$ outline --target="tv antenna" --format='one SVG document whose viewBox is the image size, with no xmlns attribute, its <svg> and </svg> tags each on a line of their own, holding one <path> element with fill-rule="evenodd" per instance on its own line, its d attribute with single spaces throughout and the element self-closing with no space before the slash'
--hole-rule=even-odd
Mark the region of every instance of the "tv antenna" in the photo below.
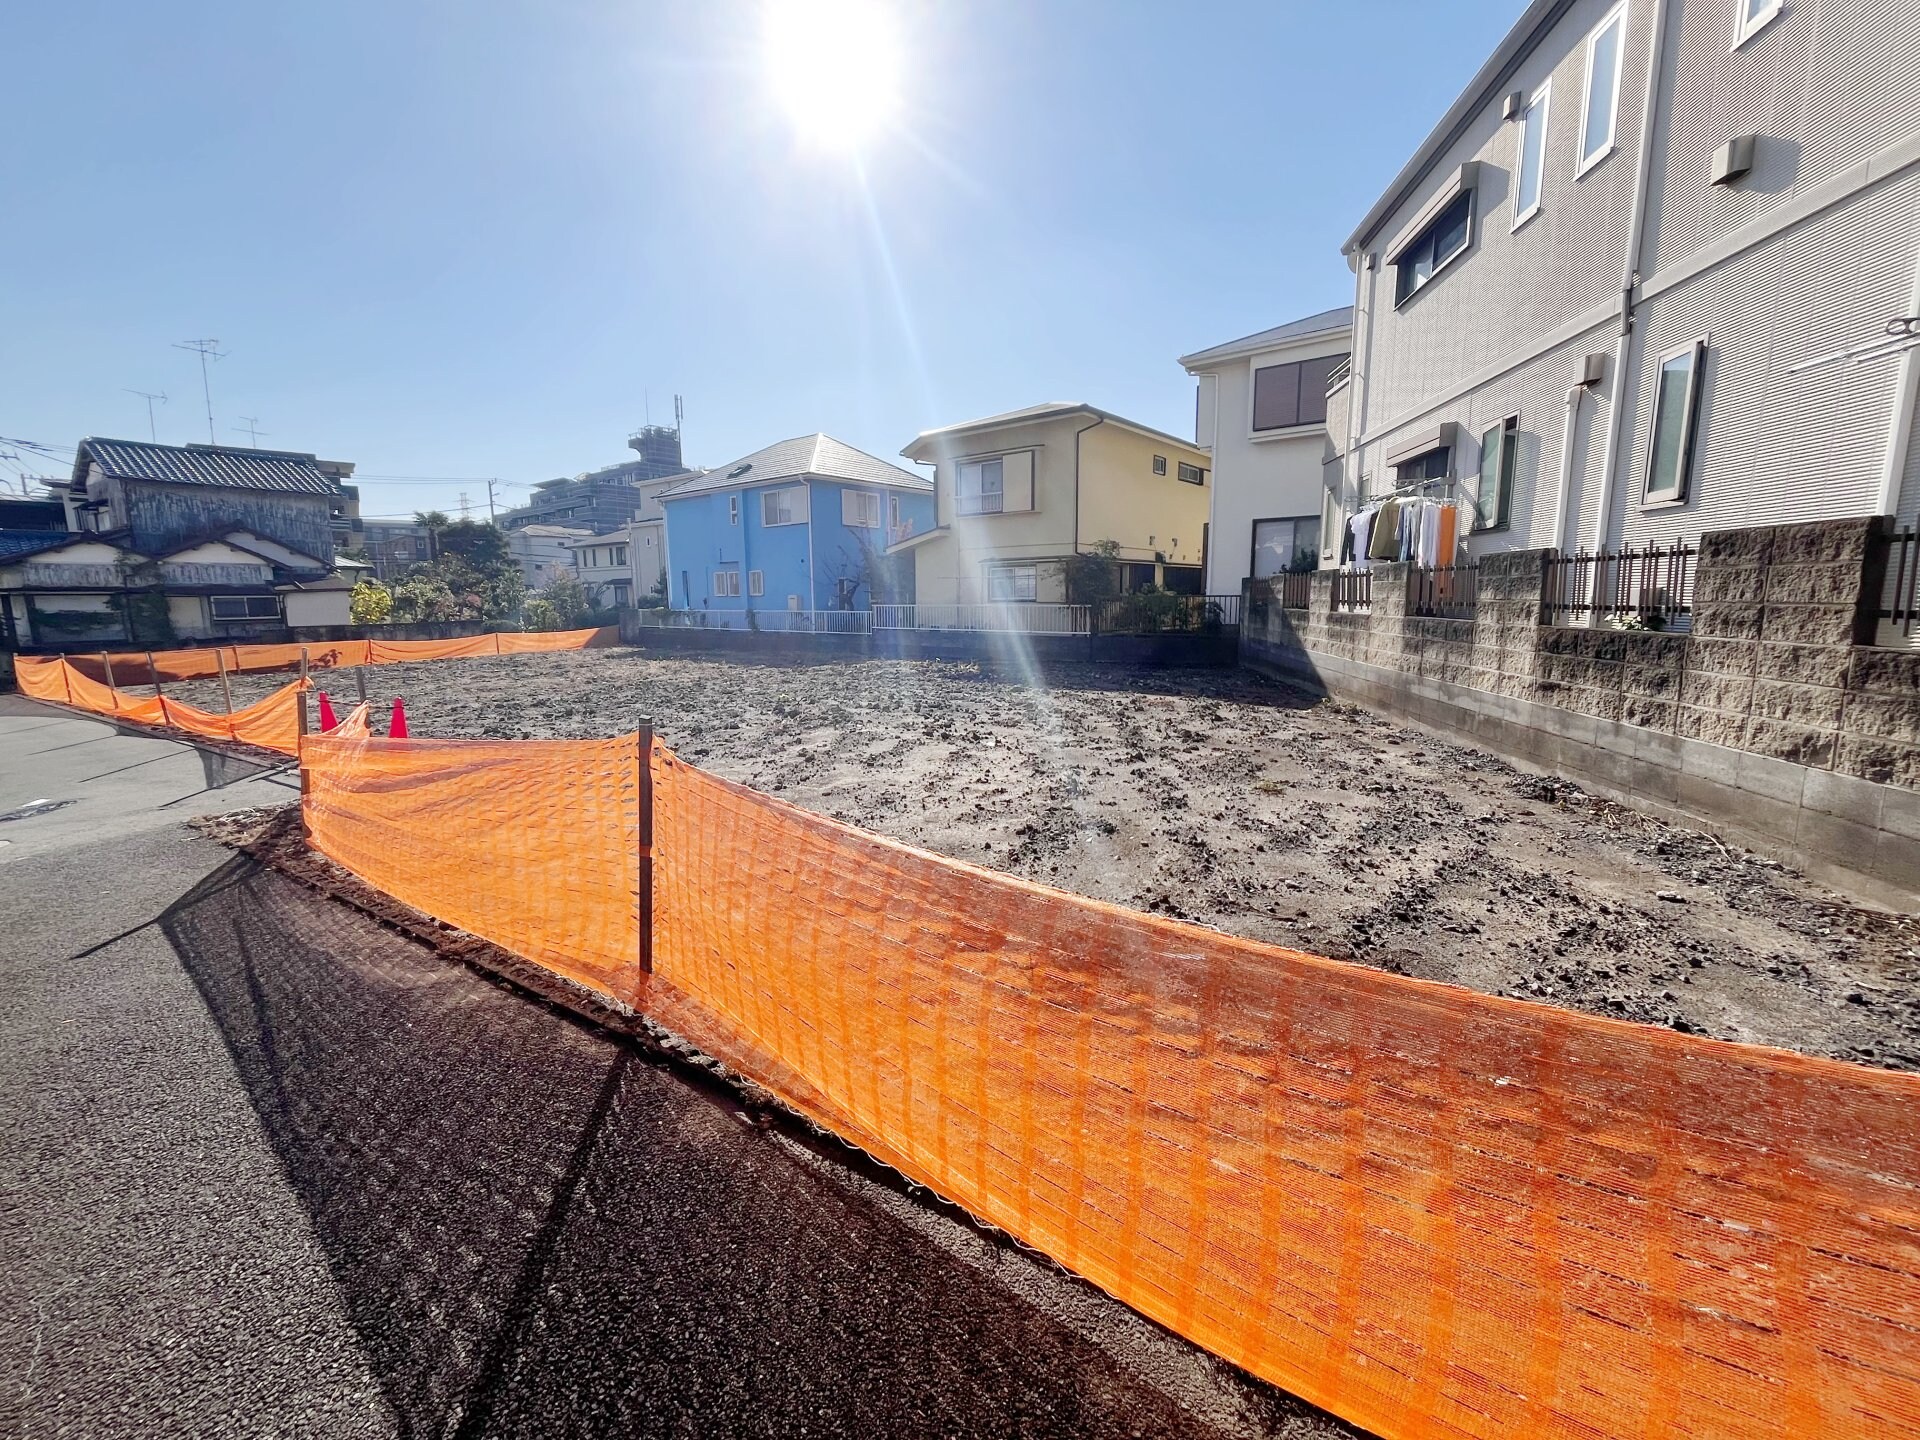
<svg viewBox="0 0 1920 1440">
<path fill-rule="evenodd" d="M 219 340 L 210 338 L 176 343 L 172 347 L 199 353 L 203 380 L 203 395 L 205 400 L 209 432 L 209 445 L 217 445 L 211 406 L 208 366 L 209 359 L 217 360 L 226 357 L 224 353 L 217 350 Z"/>
<path fill-rule="evenodd" d="M 157 443 L 157 431 L 156 431 L 153 405 L 156 400 L 163 404 L 168 403 L 168 396 L 163 392 L 145 392 L 123 387 L 123 392 L 135 394 L 146 400 L 149 417 L 150 441 Z"/>
<path fill-rule="evenodd" d="M 239 433 L 243 430 L 249 434 L 251 448 L 258 448 L 257 442 L 259 434 L 271 432 L 260 432 L 257 428 L 257 417 L 239 416 L 246 423 L 242 426 L 231 427 L 235 433 Z"/>
</svg>

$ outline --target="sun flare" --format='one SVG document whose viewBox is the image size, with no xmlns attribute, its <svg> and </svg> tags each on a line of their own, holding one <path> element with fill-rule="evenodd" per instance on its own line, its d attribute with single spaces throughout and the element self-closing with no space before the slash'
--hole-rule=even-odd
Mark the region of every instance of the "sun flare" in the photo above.
<svg viewBox="0 0 1920 1440">
<path fill-rule="evenodd" d="M 799 135 L 809 144 L 846 153 L 857 153 L 871 144 L 897 113 L 900 98 L 901 60 L 895 13 L 883 0 L 767 0 L 763 33 L 765 62 L 772 89 Z"/>
</svg>

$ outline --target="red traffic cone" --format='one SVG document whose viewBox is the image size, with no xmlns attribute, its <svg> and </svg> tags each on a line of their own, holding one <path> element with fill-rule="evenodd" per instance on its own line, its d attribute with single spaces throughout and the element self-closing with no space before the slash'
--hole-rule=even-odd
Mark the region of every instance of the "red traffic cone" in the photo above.
<svg viewBox="0 0 1920 1440">
<path fill-rule="evenodd" d="M 393 703 L 389 732 L 389 738 L 410 738 L 403 702 L 400 697 L 396 697 Z"/>
<path fill-rule="evenodd" d="M 320 731 L 324 733 L 335 729 L 338 723 L 327 692 L 318 692 L 317 698 Z"/>
</svg>

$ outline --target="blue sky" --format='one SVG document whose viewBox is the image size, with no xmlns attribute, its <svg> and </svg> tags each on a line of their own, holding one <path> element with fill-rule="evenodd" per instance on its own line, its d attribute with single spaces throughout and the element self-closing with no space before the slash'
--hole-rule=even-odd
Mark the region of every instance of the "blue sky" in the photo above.
<svg viewBox="0 0 1920 1440">
<path fill-rule="evenodd" d="M 161 440 L 207 439 L 196 359 L 171 342 L 218 336 L 212 395 L 219 439 L 255 415 L 263 443 L 355 461 L 364 476 L 476 477 L 465 484 L 367 483 L 367 514 L 485 502 L 485 475 L 523 484 L 620 460 L 627 431 L 686 396 L 688 460 L 709 465 L 816 428 L 890 458 L 920 429 L 1044 400 L 1084 400 L 1183 435 L 1191 432 L 1192 392 L 1177 355 L 1350 299 L 1339 243 L 1517 16 L 1521 0 L 1452 0 L 1443 26 L 1428 2 L 1275 0 L 901 0 L 904 110 L 858 159 L 803 144 L 766 84 L 758 4 L 742 0 L 331 0 L 325 5 L 68 0 L 11 7 L 0 28 L 7 77 L 0 91 L 0 433 L 69 449 L 81 435 L 146 436 L 145 403 L 124 389 L 166 391 Z"/>
</svg>

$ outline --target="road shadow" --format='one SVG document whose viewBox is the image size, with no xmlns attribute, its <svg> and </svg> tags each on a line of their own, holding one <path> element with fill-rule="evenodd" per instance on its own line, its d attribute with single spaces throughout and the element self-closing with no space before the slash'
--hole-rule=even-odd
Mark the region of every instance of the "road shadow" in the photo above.
<svg viewBox="0 0 1920 1440">
<path fill-rule="evenodd" d="M 1236 1371 L 1181 1392 L 1092 1340 L 1002 1284 L 983 1266 L 881 1206 L 855 1181 L 629 1046 L 421 948 L 239 856 L 167 911 L 160 922 L 221 1030 L 245 1088 L 326 1253 L 346 1308 L 403 1434 L 469 1437 L 519 1435 L 1188 1435 L 1353 1433 Z M 1090 1293 L 1084 1304 L 1111 1307 L 1130 1336 L 1147 1323 Z"/>
</svg>

